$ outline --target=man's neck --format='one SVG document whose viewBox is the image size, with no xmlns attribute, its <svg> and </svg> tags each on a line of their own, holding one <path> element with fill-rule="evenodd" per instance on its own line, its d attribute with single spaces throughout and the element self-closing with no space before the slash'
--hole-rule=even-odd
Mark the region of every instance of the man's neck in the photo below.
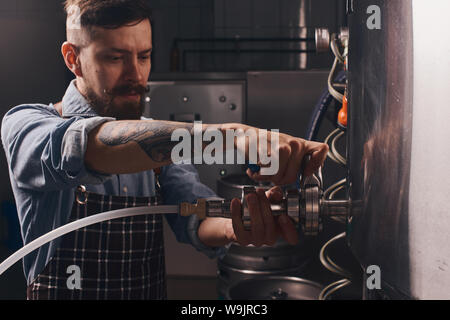
<svg viewBox="0 0 450 320">
<path fill-rule="evenodd" d="M 76 80 L 75 78 L 74 84 L 77 89 L 84 98 L 86 98 L 86 92 L 85 87 L 83 81 L 82 81 L 77 78 Z"/>
<path fill-rule="evenodd" d="M 61 100 L 60 102 L 59 102 L 55 104 L 54 103 L 54 107 L 57 111 L 61 117 L 63 117 L 62 102 Z"/>
</svg>

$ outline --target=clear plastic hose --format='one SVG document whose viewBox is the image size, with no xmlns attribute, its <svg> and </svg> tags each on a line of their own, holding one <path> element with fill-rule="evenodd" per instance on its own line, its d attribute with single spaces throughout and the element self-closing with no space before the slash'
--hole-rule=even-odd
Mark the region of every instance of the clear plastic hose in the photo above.
<svg viewBox="0 0 450 320">
<path fill-rule="evenodd" d="M 146 206 L 114 210 L 94 215 L 69 223 L 54 230 L 34 240 L 13 254 L 0 264 L 0 275 L 2 274 L 13 265 L 28 254 L 49 242 L 68 233 L 94 224 L 106 221 L 125 217 L 152 214 L 168 214 L 173 213 L 177 214 L 179 211 L 179 206 L 175 205 L 165 205 L 163 206 Z"/>
</svg>

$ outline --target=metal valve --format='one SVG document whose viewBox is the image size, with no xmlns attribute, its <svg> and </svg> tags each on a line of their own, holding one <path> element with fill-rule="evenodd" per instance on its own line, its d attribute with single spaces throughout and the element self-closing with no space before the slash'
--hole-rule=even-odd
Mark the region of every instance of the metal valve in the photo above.
<svg viewBox="0 0 450 320">
<path fill-rule="evenodd" d="M 329 52 L 328 51 L 330 47 L 330 33 L 328 29 L 326 28 L 316 28 L 315 30 L 315 34 L 316 50 L 318 53 L 327 52 Z"/>
<path fill-rule="evenodd" d="M 344 44 L 348 41 L 349 37 L 349 29 L 346 27 L 341 27 L 339 33 L 337 34 L 331 34 L 328 28 L 316 28 L 315 31 L 316 53 L 321 53 L 328 52 L 330 48 L 330 44 L 333 37 L 337 37 L 342 44 Z"/>
<path fill-rule="evenodd" d="M 320 175 L 314 175 L 307 178 L 302 182 L 300 190 L 288 190 L 282 200 L 279 204 L 271 204 L 272 215 L 277 216 L 283 214 L 287 214 L 295 223 L 301 225 L 303 233 L 308 236 L 316 236 L 323 230 L 322 221 L 323 216 L 347 216 L 350 208 L 350 201 L 346 200 L 327 200 L 323 199 L 323 195 Z M 184 216 L 195 214 L 201 219 L 208 217 L 218 217 L 231 218 L 231 200 L 214 198 L 212 199 L 201 199 L 195 204 L 191 204 L 183 203 L 180 212 Z M 251 220 L 248 208 L 245 199 L 247 194 L 257 191 L 254 187 L 245 187 L 242 194 L 243 204 L 242 219 L 244 225 L 247 229 L 251 227 Z"/>
</svg>

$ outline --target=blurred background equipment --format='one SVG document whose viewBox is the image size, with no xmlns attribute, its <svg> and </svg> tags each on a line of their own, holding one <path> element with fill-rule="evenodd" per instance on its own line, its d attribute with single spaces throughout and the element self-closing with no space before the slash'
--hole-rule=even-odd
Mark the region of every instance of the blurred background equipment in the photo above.
<svg viewBox="0 0 450 320">
<path fill-rule="evenodd" d="M 448 150 L 450 110 L 447 106 L 445 92 L 450 87 L 449 42 L 437 40 L 442 36 L 434 31 L 450 29 L 446 15 L 450 10 L 448 0 L 436 0 L 431 3 L 411 0 L 152 0 L 153 16 L 152 21 L 154 50 L 152 54 L 153 69 L 145 102 L 145 116 L 161 120 L 200 121 L 212 123 L 239 122 L 266 129 L 277 129 L 285 133 L 327 143 L 330 149 L 319 179 L 285 188 L 303 188 L 303 199 L 314 204 L 302 212 L 305 222 L 298 247 L 280 241 L 272 248 L 231 246 L 228 254 L 220 260 L 210 260 L 190 247 L 177 243 L 171 232 L 165 232 L 168 299 L 448 299 L 450 282 L 449 263 L 449 190 Z M 13 106 L 26 102 L 58 102 L 72 76 L 59 57 L 59 46 L 64 40 L 64 19 L 60 0 L 37 2 L 33 0 L 10 1 L 0 4 L 0 41 L 3 49 L 0 61 L 8 61 L 0 77 L 3 88 L 0 104 L 2 115 Z M 241 197 L 243 188 L 248 186 L 271 187 L 250 181 L 245 174 L 246 166 L 224 165 L 198 165 L 200 179 L 224 198 Z M 0 255 L 1 261 L 17 248 L 17 224 L 11 222 L 13 206 L 2 207 L 0 222 Z M 25 299 L 25 278 L 19 264 L 0 278 L 0 298 Z M 367 268 L 374 265 L 380 267 L 381 289 L 370 290 L 366 283 L 368 279 Z M 379 7 L 380 29 L 368 28 L 368 7 Z M 1 201 L 10 204 L 14 201 L 9 184 L 2 184 Z M 4 154 L 0 160 L 4 180 L 9 182 Z M 26 56 L 29 51 L 35 52 L 33 62 Z M 330 216 L 325 213 L 338 211 L 344 215 Z M 23 70 L 34 70 L 24 77 Z"/>
</svg>

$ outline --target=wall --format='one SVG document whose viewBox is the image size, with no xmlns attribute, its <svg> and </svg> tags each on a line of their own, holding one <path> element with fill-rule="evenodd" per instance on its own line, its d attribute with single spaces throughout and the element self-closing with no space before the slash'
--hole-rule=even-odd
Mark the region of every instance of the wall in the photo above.
<svg viewBox="0 0 450 320">
<path fill-rule="evenodd" d="M 9 109 L 16 105 L 26 103 L 43 103 L 58 102 L 63 95 L 69 78 L 60 53 L 60 46 L 65 37 L 65 28 L 61 1 L 53 0 L 38 1 L 34 0 L 1 0 L 0 5 L 0 56 L 0 117 L 2 118 Z M 13 268 L 0 277 L 0 298 L 23 298 L 25 282 L 20 261 Z M 3 147 L 0 151 L 0 201 L 14 201 L 11 189 L 7 165 Z M 0 260 L 2 261 L 12 252 L 4 246 L 0 246 Z"/>
<path fill-rule="evenodd" d="M 342 17 L 345 12 L 343 8 L 343 1 L 337 0 L 214 0 L 214 15 L 215 19 L 214 32 L 216 37 L 267 38 L 314 38 L 314 27 L 328 27 L 335 31 L 342 23 Z M 269 53 L 230 54 L 224 56 L 216 56 L 216 64 L 220 61 L 225 64 L 225 69 L 252 70 L 287 70 L 313 68 L 318 68 L 328 65 L 328 55 L 317 56 L 314 52 L 310 54 L 280 53 L 284 50 L 290 50 L 303 49 L 314 50 L 314 41 L 308 42 L 275 42 L 249 43 L 242 48 L 255 49 L 267 49 L 276 51 Z"/>
<path fill-rule="evenodd" d="M 288 38 L 305 37 L 314 38 L 314 27 L 326 27 L 338 31 L 338 27 L 345 24 L 345 0 L 183 0 L 154 0 L 149 2 L 153 9 L 154 55 L 154 72 L 169 72 L 174 38 L 253 38 Z M 304 55 L 280 53 L 280 50 L 307 49 L 314 49 L 314 43 L 310 42 L 307 47 L 305 43 L 281 42 L 247 43 L 239 45 L 241 49 L 263 49 L 276 50 L 271 53 L 192 53 L 188 55 L 184 64 L 181 56 L 185 50 L 204 50 L 209 49 L 216 50 L 237 48 L 234 43 L 213 42 L 204 43 L 181 42 L 178 46 L 180 50 L 180 70 L 191 71 L 214 71 L 285 70 L 328 67 L 331 56 L 326 54 L 318 55 L 314 53 L 308 55 L 307 62 Z M 301 58 L 304 62 L 300 63 Z"/>
<path fill-rule="evenodd" d="M 153 61 L 152 72 L 170 72 L 170 56 L 175 38 L 190 38 L 199 37 L 206 38 L 213 37 L 214 33 L 213 28 L 214 24 L 213 5 L 214 2 L 210 0 L 150 0 L 149 3 L 152 9 L 152 16 L 153 38 L 154 52 L 152 56 Z"/>
<path fill-rule="evenodd" d="M 188 38 L 233 37 L 237 35 L 244 37 L 284 37 L 297 35 L 303 31 L 304 26 L 325 26 L 336 27 L 342 19 L 336 12 L 337 8 L 342 8 L 343 0 L 155 0 L 149 0 L 153 13 L 153 40 L 155 49 L 153 56 L 153 73 L 170 72 L 170 56 L 172 49 L 173 39 L 177 37 Z M 72 76 L 66 69 L 60 54 L 60 46 L 65 37 L 64 15 L 62 9 L 62 0 L 0 0 L 0 74 L 0 118 L 13 106 L 24 103 L 44 103 L 57 102 L 61 99 Z M 290 61 L 283 55 L 248 58 L 223 56 L 208 58 L 198 56 L 190 61 L 190 67 L 197 70 L 220 71 L 235 71 L 244 68 L 253 69 L 277 69 L 290 68 Z M 0 279 L 0 298 L 24 298 L 24 280 L 21 264 L 19 263 Z M 5 155 L 1 147 L 0 154 L 0 201 L 14 201 L 10 185 Z M 199 273 L 211 275 L 215 264 L 210 260 L 208 265 L 198 269 Z M 0 245 L 0 260 L 2 261 L 12 252 Z M 304 8 L 305 17 L 298 14 L 300 8 Z M 316 63 L 311 65 L 322 65 L 320 61 Z M 323 65 L 328 67 L 329 63 L 325 61 Z"/>
<path fill-rule="evenodd" d="M 43 103 L 58 102 L 65 92 L 68 77 L 64 63 L 60 53 L 60 47 L 65 38 L 65 28 L 60 1 L 7 0 L 0 3 L 0 59 L 0 112 L 1 118 L 13 106 L 25 103 Z M 7 172 L 6 160 L 2 148 L 0 159 L 0 180 L 8 183 L 0 183 L 0 192 L 1 200 L 10 200 L 12 195 Z"/>
</svg>

